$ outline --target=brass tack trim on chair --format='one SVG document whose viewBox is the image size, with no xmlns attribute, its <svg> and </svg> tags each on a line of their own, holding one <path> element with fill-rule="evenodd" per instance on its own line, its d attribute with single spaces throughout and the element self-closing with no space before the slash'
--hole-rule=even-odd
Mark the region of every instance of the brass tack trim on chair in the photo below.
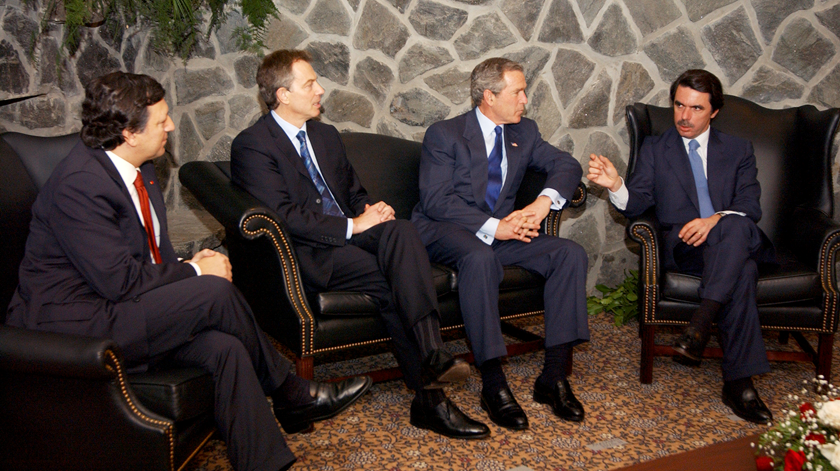
<svg viewBox="0 0 840 471">
<path fill-rule="evenodd" d="M 647 261 L 643 275 L 644 277 L 643 291 L 644 301 L 644 312 L 643 319 L 647 322 L 652 322 L 654 319 L 654 313 L 652 307 L 655 301 L 658 284 L 652 279 L 655 275 L 656 257 L 657 255 L 652 242 L 654 236 L 651 230 L 645 226 L 634 226 L 633 233 L 643 242 L 642 247 L 648 256 L 643 258 Z M 644 234 L 640 233 L 644 230 Z"/>
<path fill-rule="evenodd" d="M 835 320 L 837 309 L 837 293 L 833 281 L 834 276 L 829 276 L 834 274 L 834 264 L 837 260 L 829 260 L 828 253 L 835 253 L 840 243 L 836 242 L 829 242 L 823 245 L 820 255 L 820 278 L 824 293 L 829 293 L 824 295 L 824 303 L 823 330 L 833 333 Z M 832 239 L 837 239 L 836 233 Z M 825 325 L 830 322 L 830 326 Z"/>
<path fill-rule="evenodd" d="M 291 275 L 284 269 L 283 274 L 286 280 L 287 293 L 298 316 L 303 322 L 304 330 L 301 337 L 302 349 L 302 355 L 310 356 L 314 353 L 312 348 L 314 344 L 314 317 L 305 302 L 301 287 L 298 281 L 299 277 L 296 265 L 288 254 L 291 254 L 291 248 L 280 227 L 271 218 L 258 214 L 250 216 L 243 221 L 241 229 L 243 233 L 255 237 L 261 235 L 266 235 L 270 238 L 282 260 L 284 267 L 288 266 L 291 270 Z M 282 247 L 272 232 L 263 228 L 253 231 L 247 228 L 250 221 L 257 218 L 267 221 L 274 227 L 282 240 Z M 307 343 L 307 329 L 309 341 Z"/>
<path fill-rule="evenodd" d="M 173 432 L 173 423 L 154 419 L 141 412 L 134 403 L 127 389 L 127 381 L 121 366 L 115 353 L 109 349 L 104 352 L 110 363 L 106 363 L 106 367 L 116 373 L 121 393 L 124 400 L 135 415 L 142 420 L 148 423 L 162 427 L 166 435 L 169 442 L 170 456 L 170 470 L 175 471 L 175 446 Z"/>
</svg>

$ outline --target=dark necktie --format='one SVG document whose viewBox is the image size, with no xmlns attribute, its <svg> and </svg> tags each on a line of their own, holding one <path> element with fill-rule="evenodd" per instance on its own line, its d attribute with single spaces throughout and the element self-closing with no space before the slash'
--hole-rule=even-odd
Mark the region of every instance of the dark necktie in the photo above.
<svg viewBox="0 0 840 471">
<path fill-rule="evenodd" d="M 502 157 L 502 130 L 501 126 L 496 126 L 494 130 L 496 134 L 494 146 L 489 156 L 488 169 L 488 180 L 485 199 L 492 212 L 494 208 L 501 191 L 502 183 L 502 173 L 501 169 Z"/>
<path fill-rule="evenodd" d="M 702 218 L 707 218 L 715 213 L 711 201 L 708 186 L 708 182 L 703 167 L 702 160 L 697 150 L 700 145 L 696 140 L 692 139 L 689 143 L 689 158 L 697 192 L 698 200 L 700 208 L 700 214 Z"/>
<path fill-rule="evenodd" d="M 324 214 L 329 215 L 342 217 L 343 214 L 331 194 L 313 161 L 308 150 L 306 143 L 306 132 L 301 130 L 296 136 L 300 143 L 300 155 L 311 178 L 321 196 L 322 202 L 322 210 Z"/>
<path fill-rule="evenodd" d="M 150 206 L 149 198 L 143 180 L 142 175 L 138 170 L 134 183 L 136 189 L 138 194 L 146 234 L 149 248 L 156 264 L 161 264 L 162 260 L 156 240 Z"/>
</svg>

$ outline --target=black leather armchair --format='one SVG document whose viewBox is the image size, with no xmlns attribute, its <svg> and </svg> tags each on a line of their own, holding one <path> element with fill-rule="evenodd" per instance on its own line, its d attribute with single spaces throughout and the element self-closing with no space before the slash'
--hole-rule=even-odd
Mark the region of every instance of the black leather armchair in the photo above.
<svg viewBox="0 0 840 471">
<path fill-rule="evenodd" d="M 194 368 L 164 369 L 133 375 L 125 372 L 117 346 L 110 340 L 21 329 L 0 324 L 0 470 L 178 470 L 215 432 L 213 380 L 209 374 Z M 55 137 L 39 137 L 5 132 L 0 138 L 0 240 L 4 241 L 3 255 L 0 260 L 0 306 L 3 318 L 18 281 L 18 267 L 23 257 L 33 202 L 39 189 L 46 181 L 55 166 L 79 140 L 78 134 Z"/>
<path fill-rule="evenodd" d="M 180 181 L 226 229 L 226 240 L 233 269 L 234 282 L 245 295 L 263 329 L 291 350 L 295 357 L 297 375 L 312 379 L 315 355 L 387 341 L 389 336 L 373 299 L 363 294 L 344 292 L 311 293 L 304 289 L 295 255 L 294 244 L 284 223 L 277 215 L 244 190 L 230 183 L 229 162 L 189 162 L 179 172 Z M 375 201 L 383 200 L 392 205 L 398 218 L 408 219 L 419 198 L 419 173 L 420 143 L 376 134 L 347 133 L 342 135 L 348 158 L 356 170 L 362 183 Z M 500 313 L 503 320 L 543 314 L 543 278 L 517 267 L 506 267 L 504 279 L 500 288 Z M 463 327 L 457 293 L 457 272 L 447 267 L 435 265 L 431 268 L 440 306 L 441 328 L 447 330 Z M 532 173 L 527 175 L 517 196 L 517 207 L 522 207 L 534 200 L 542 188 L 546 175 Z M 511 355 L 533 350 L 542 346 L 542 338 L 503 323 L 507 333 L 518 337 L 526 342 L 507 346 Z M 555 236 L 559 233 L 561 211 L 552 211 L 545 223 L 546 232 Z M 399 377 L 397 369 L 368 372 L 377 381 Z M 581 183 L 570 205 L 577 207 L 585 202 L 585 188 Z"/>
<path fill-rule="evenodd" d="M 839 109 L 820 111 L 810 105 L 780 110 L 767 109 L 738 97 L 726 96 L 724 106 L 711 125 L 726 133 L 748 139 L 753 143 L 762 192 L 761 203 L 763 214 L 759 226 L 775 245 L 780 266 L 759 266 L 757 299 L 762 329 L 778 330 L 783 344 L 792 335 L 803 351 L 768 351 L 769 360 L 813 362 L 817 374 L 829 379 L 834 334 L 837 330 L 838 312 L 838 292 L 835 265 L 840 244 L 840 225 L 833 220 L 833 190 L 831 170 L 831 147 L 840 116 Z M 659 225 L 651 209 L 627 225 L 628 236 L 641 245 L 639 301 L 641 348 L 641 383 L 652 382 L 653 356 L 674 355 L 670 346 L 654 344 L 656 326 L 686 325 L 698 305 L 700 278 L 666 271 L 661 266 Z M 641 146 L 647 136 L 661 134 L 674 124 L 672 109 L 637 103 L 626 108 L 627 123 L 631 141 L 627 175 L 632 172 Z M 818 343 L 816 351 L 802 333 L 816 333 Z M 705 357 L 722 357 L 721 349 L 706 348 Z"/>
</svg>

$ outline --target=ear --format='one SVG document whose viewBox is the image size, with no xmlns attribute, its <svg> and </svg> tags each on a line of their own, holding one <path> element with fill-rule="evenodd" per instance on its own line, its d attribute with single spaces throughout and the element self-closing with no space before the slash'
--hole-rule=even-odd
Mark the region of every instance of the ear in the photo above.
<svg viewBox="0 0 840 471">
<path fill-rule="evenodd" d="M 717 115 L 720 110 L 719 108 L 718 110 L 716 110 L 710 114 L 710 119 L 713 119 Z"/>
<path fill-rule="evenodd" d="M 122 131 L 122 135 L 125 142 L 126 143 L 131 146 L 135 146 L 136 142 L 136 133 L 132 132 L 127 129 L 123 129 Z"/>
<path fill-rule="evenodd" d="M 278 88 L 275 94 L 276 100 L 277 98 L 278 103 L 288 104 L 289 103 L 289 99 L 288 95 L 289 91 L 285 87 L 282 87 Z"/>
<path fill-rule="evenodd" d="M 484 102 L 491 106 L 494 104 L 496 97 L 494 93 L 488 89 L 485 89 L 483 93 L 483 98 Z"/>
</svg>

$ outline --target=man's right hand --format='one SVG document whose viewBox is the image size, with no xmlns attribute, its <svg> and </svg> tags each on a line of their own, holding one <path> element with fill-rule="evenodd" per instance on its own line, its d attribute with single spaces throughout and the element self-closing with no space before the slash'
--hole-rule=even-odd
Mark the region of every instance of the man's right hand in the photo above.
<svg viewBox="0 0 840 471">
<path fill-rule="evenodd" d="M 590 181 L 606 188 L 613 192 L 619 191 L 623 183 L 614 166 L 606 157 L 594 154 L 590 154 L 589 166 L 586 177 Z"/>
<path fill-rule="evenodd" d="M 365 210 L 363 214 L 353 219 L 353 234 L 359 234 L 380 223 L 395 219 L 394 215 L 394 211 L 392 207 L 384 202 L 381 201 L 373 205 L 365 205 Z"/>
<path fill-rule="evenodd" d="M 194 255 L 190 262 L 197 264 L 201 270 L 202 275 L 215 275 L 226 279 L 232 282 L 232 276 L 231 265 L 227 256 L 209 249 L 204 249 Z"/>
</svg>

